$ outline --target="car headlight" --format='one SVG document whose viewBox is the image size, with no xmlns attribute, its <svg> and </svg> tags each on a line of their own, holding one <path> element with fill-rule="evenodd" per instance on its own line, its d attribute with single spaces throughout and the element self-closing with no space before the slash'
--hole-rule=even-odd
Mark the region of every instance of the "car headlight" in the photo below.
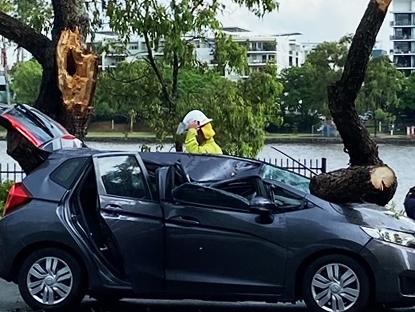
<svg viewBox="0 0 415 312">
<path fill-rule="evenodd" d="M 361 227 L 363 231 L 373 238 L 383 241 L 404 246 L 411 247 L 415 247 L 415 237 L 413 234 L 387 229 L 372 228 L 366 227 Z"/>
</svg>

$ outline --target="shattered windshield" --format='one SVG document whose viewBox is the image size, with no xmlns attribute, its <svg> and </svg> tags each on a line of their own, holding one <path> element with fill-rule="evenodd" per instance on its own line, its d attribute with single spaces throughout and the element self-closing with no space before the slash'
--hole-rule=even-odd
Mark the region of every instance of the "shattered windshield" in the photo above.
<svg viewBox="0 0 415 312">
<path fill-rule="evenodd" d="M 293 187 L 305 193 L 309 193 L 309 188 L 310 180 L 307 178 L 289 171 L 276 167 L 269 165 L 264 165 L 261 171 L 261 175 L 263 179 L 284 183 Z"/>
</svg>

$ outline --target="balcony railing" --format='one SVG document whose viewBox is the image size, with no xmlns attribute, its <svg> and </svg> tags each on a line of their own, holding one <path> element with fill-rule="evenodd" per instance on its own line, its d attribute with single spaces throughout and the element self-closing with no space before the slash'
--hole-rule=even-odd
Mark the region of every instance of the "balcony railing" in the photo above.
<svg viewBox="0 0 415 312">
<path fill-rule="evenodd" d="M 415 54 L 415 50 L 392 50 L 392 53 L 396 55 L 414 54 Z"/>
<path fill-rule="evenodd" d="M 414 67 L 410 64 L 412 63 L 402 63 L 398 62 L 394 64 L 396 65 L 395 66 L 399 68 L 411 68 Z"/>
<path fill-rule="evenodd" d="M 395 21 L 391 21 L 391 26 L 415 26 L 415 21 L 407 20 L 399 20 Z"/>
<path fill-rule="evenodd" d="M 390 39 L 393 40 L 411 40 L 415 39 L 415 36 L 411 35 L 394 35 L 390 36 Z"/>
</svg>

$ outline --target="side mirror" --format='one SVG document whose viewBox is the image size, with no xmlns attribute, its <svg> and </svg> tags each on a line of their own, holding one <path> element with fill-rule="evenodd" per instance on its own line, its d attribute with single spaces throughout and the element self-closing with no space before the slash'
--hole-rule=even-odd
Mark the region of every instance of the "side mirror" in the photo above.
<svg viewBox="0 0 415 312">
<path fill-rule="evenodd" d="M 272 213 L 273 209 L 276 207 L 275 203 L 268 199 L 264 197 L 259 196 L 252 199 L 250 203 L 250 210 L 253 212 L 261 214 L 267 214 Z"/>
<path fill-rule="evenodd" d="M 256 197 L 251 200 L 250 205 L 250 210 L 251 212 L 259 215 L 258 219 L 257 217 L 257 222 L 263 224 L 270 224 L 274 221 L 273 211 L 276 206 L 275 203 L 268 199 L 263 197 Z"/>
</svg>

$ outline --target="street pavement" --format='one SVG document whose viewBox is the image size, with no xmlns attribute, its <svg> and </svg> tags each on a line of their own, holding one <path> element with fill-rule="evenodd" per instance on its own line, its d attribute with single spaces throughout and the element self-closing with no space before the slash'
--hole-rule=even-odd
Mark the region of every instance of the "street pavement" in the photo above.
<svg viewBox="0 0 415 312">
<path fill-rule="evenodd" d="M 124 300 L 113 306 L 102 306 L 92 299 L 86 298 L 75 312 L 237 312 L 308 312 L 303 303 L 295 304 L 284 304 L 246 303 L 219 303 L 188 300 L 181 301 L 159 300 Z M 17 287 L 13 284 L 0 280 L 0 312 L 32 312 L 32 310 L 25 305 L 19 294 Z M 406 312 L 415 312 L 415 309 L 397 309 L 393 311 Z"/>
</svg>

